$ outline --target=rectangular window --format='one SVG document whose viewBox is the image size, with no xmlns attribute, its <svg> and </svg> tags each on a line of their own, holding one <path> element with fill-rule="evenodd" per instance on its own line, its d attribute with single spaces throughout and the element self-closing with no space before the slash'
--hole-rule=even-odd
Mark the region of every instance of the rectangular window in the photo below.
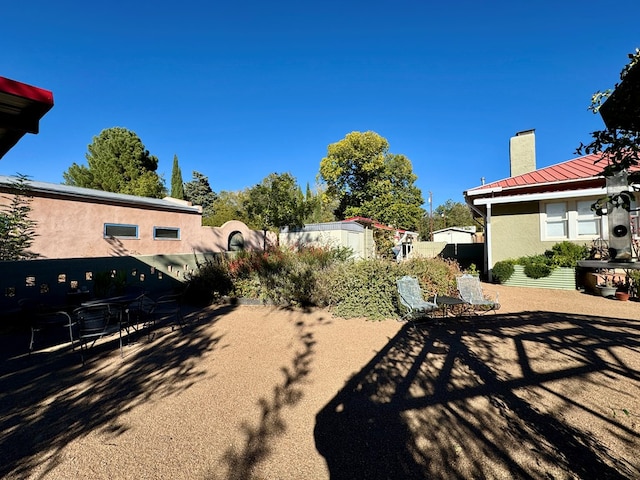
<svg viewBox="0 0 640 480">
<path fill-rule="evenodd" d="M 138 239 L 138 225 L 114 224 L 110 224 L 104 223 L 104 237 Z"/>
<path fill-rule="evenodd" d="M 591 210 L 592 201 L 577 201 L 577 232 L 578 236 L 583 236 L 598 237 L 600 234 L 600 218 L 595 212 Z"/>
<path fill-rule="evenodd" d="M 180 240 L 180 229 L 175 227 L 154 227 L 153 236 L 154 234 L 154 239 L 159 240 Z"/>
<path fill-rule="evenodd" d="M 548 203 L 545 208 L 546 214 L 546 238 L 567 238 L 568 226 L 567 204 L 564 202 L 560 203 Z"/>
</svg>

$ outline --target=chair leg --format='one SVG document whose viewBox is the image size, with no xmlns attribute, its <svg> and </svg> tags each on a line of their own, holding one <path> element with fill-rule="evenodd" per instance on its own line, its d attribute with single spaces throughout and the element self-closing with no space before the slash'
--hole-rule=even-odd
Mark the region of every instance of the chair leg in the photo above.
<svg viewBox="0 0 640 480">
<path fill-rule="evenodd" d="M 31 329 L 31 335 L 29 347 L 29 356 L 32 352 L 33 350 L 35 331 L 36 329 L 32 326 Z"/>
</svg>

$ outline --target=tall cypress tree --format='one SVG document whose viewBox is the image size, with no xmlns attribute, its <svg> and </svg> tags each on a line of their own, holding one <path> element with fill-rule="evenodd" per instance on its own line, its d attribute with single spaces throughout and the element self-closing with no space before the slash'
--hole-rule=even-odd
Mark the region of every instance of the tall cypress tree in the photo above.
<svg viewBox="0 0 640 480">
<path fill-rule="evenodd" d="M 174 198 L 184 200 L 184 185 L 182 177 L 181 170 L 178 164 L 178 159 L 177 155 L 174 155 L 172 172 L 171 181 L 171 197 Z"/>
</svg>

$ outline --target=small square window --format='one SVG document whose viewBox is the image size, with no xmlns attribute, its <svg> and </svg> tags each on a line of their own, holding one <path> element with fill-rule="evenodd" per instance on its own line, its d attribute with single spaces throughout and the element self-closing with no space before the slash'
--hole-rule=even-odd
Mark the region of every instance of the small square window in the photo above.
<svg viewBox="0 0 640 480">
<path fill-rule="evenodd" d="M 59 274 L 57 278 L 57 282 L 63 284 L 61 283 L 66 283 L 66 274 L 62 273 L 63 274 Z"/>
</svg>

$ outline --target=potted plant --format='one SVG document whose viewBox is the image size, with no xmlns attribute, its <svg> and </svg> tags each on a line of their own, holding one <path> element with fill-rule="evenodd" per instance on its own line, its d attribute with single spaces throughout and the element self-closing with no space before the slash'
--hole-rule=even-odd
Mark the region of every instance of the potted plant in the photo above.
<svg viewBox="0 0 640 480">
<path fill-rule="evenodd" d="M 596 287 L 602 297 L 609 298 L 616 296 L 617 287 L 614 283 L 612 277 L 606 276 L 604 279 L 603 283 L 598 284 Z"/>
<path fill-rule="evenodd" d="M 617 300 L 625 301 L 629 299 L 630 289 L 629 278 L 625 275 L 624 280 L 619 277 L 615 282 L 616 289 L 615 296 Z"/>
</svg>

